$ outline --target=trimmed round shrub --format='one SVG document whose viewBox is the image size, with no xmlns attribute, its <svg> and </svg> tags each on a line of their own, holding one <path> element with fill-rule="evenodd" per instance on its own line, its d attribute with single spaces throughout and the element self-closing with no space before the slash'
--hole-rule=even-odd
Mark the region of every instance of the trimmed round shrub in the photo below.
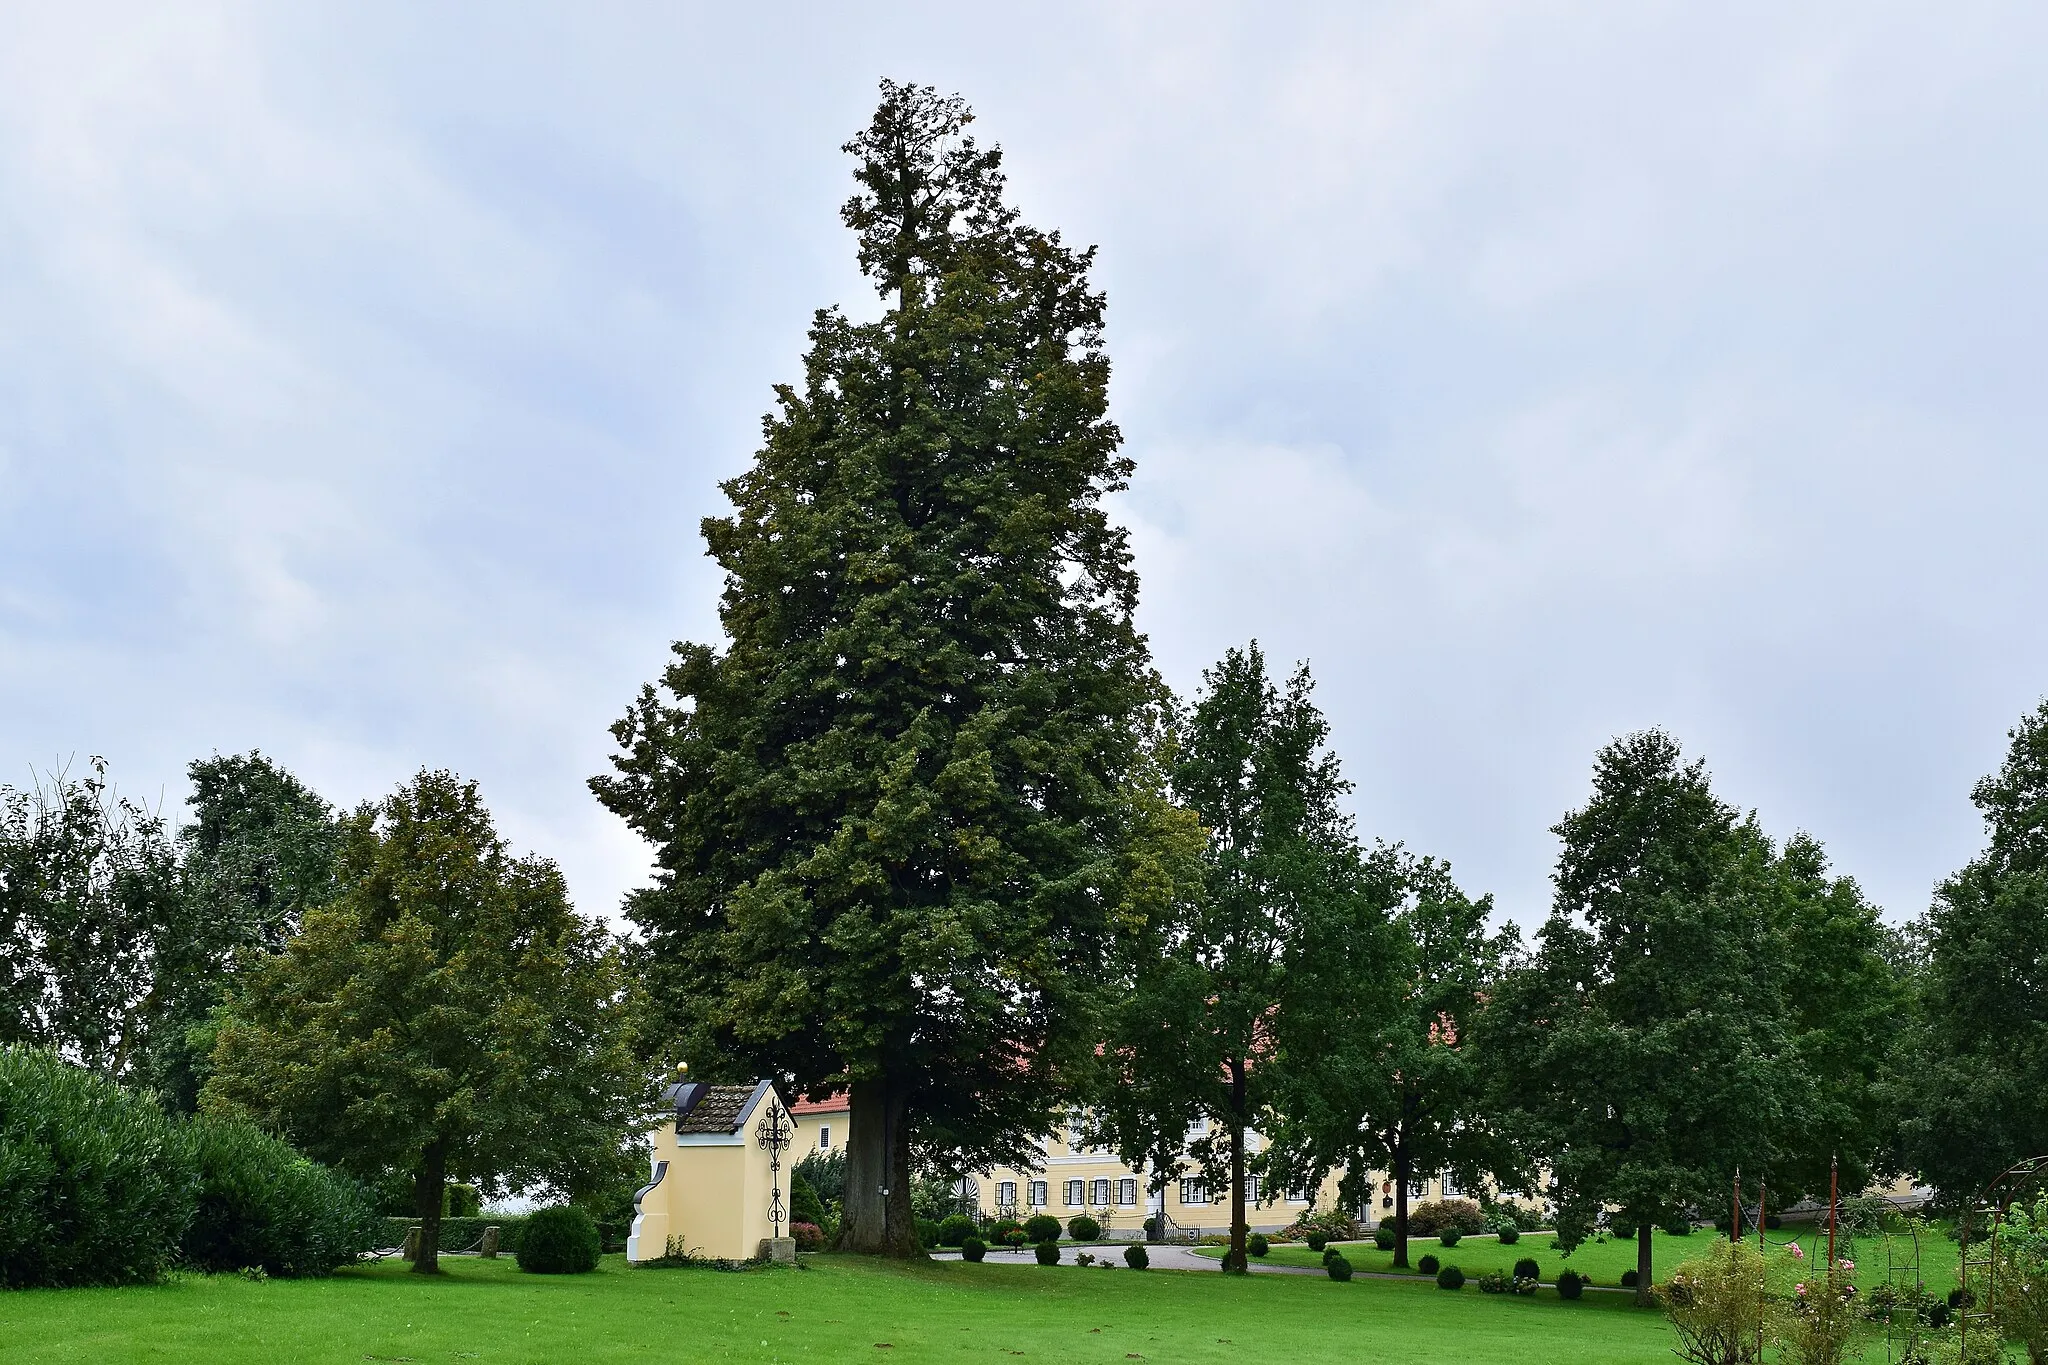
<svg viewBox="0 0 2048 1365">
<path fill-rule="evenodd" d="M 1690 1236 L 1694 1230 L 1694 1225 L 1689 1219 L 1681 1217 L 1675 1217 L 1663 1225 L 1661 1230 L 1668 1236 L 1681 1237 Z"/>
<path fill-rule="evenodd" d="M 203 1118 L 192 1123 L 188 1134 L 201 1185 L 193 1216 L 180 1243 L 185 1262 L 211 1274 L 259 1268 L 272 1277 L 323 1275 L 375 1248 L 382 1226 L 369 1191 L 353 1180 L 307 1158 L 286 1143 L 245 1122 Z"/>
<path fill-rule="evenodd" d="M 1026 1220 L 1022 1226 L 1027 1241 L 1034 1243 L 1057 1241 L 1061 1235 L 1062 1229 L 1058 1219 L 1048 1214 L 1037 1214 Z"/>
<path fill-rule="evenodd" d="M 1134 1243 L 1124 1249 L 1123 1257 L 1127 1266 L 1134 1270 L 1143 1270 L 1149 1267 L 1149 1255 L 1144 1245 Z"/>
<path fill-rule="evenodd" d="M 1270 1244 L 1268 1237 L 1261 1233 L 1251 1233 L 1247 1239 L 1247 1251 L 1249 1255 L 1263 1258 L 1269 1254 Z"/>
<path fill-rule="evenodd" d="M 1020 1248 L 1028 1244 L 1028 1240 L 1024 1231 L 1020 1226 L 1012 1229 L 1003 1236 L 1001 1240 L 1004 1245 L 1015 1248 Z"/>
<path fill-rule="evenodd" d="M 1511 1246 L 1517 1243 L 1521 1235 L 1520 1229 L 1511 1224 L 1505 1224 L 1499 1229 L 1498 1238 L 1500 1244 Z"/>
<path fill-rule="evenodd" d="M 956 1247 L 963 1246 L 967 1238 L 976 1234 L 975 1222 L 964 1214 L 953 1214 L 942 1220 L 939 1225 L 939 1244 L 947 1246 Z"/>
<path fill-rule="evenodd" d="M 0 1047 L 0 1287 L 114 1285 L 153 1282 L 169 1268 L 193 1213 L 198 1184 L 189 1136 L 151 1100 L 43 1051 Z"/>
<path fill-rule="evenodd" d="M 1638 1272 L 1634 1269 L 1630 1269 L 1623 1272 L 1620 1278 L 1621 1288 L 1635 1288 L 1639 1280 Z"/>
<path fill-rule="evenodd" d="M 822 1250 L 824 1240 L 823 1231 L 819 1226 L 811 1223 L 798 1221 L 788 1224 L 789 1236 L 795 1241 L 798 1251 L 811 1252 Z"/>
<path fill-rule="evenodd" d="M 1512 1273 L 1514 1278 L 1540 1279 L 1541 1271 L 1539 1263 L 1535 1258 L 1525 1257 L 1517 1260 L 1514 1265 Z"/>
<path fill-rule="evenodd" d="M 1621 1240 L 1631 1240 L 1635 1238 L 1637 1233 L 1637 1225 L 1634 1220 L 1618 1213 L 1610 1223 L 1609 1228 L 1611 1235 L 1615 1238 Z"/>
<path fill-rule="evenodd" d="M 995 1222 L 991 1227 L 989 1235 L 990 1240 L 999 1243 L 1006 1243 L 1011 1232 L 1016 1231 L 1021 1231 L 1023 1225 L 1015 1220 L 1011 1219 L 1003 1219 Z"/>
<path fill-rule="evenodd" d="M 1310 1252 L 1322 1252 L 1329 1243 L 1328 1235 L 1319 1230 L 1311 1230 L 1306 1237 L 1306 1243 Z"/>
<path fill-rule="evenodd" d="M 1391 1222 L 1382 1222 L 1374 1231 L 1374 1241 L 1376 1248 L 1381 1251 L 1390 1252 L 1396 1248 L 1398 1235 Z"/>
<path fill-rule="evenodd" d="M 1349 1281 L 1352 1277 L 1353 1268 L 1350 1262 L 1340 1253 L 1326 1258 L 1325 1269 L 1330 1279 L 1341 1282 Z"/>
<path fill-rule="evenodd" d="M 920 1246 L 928 1248 L 940 1245 L 941 1224 L 935 1220 L 918 1218 L 914 1220 L 914 1228 Z"/>
<path fill-rule="evenodd" d="M 1333 1244 L 1326 1247 L 1322 1253 L 1322 1261 L 1326 1266 L 1331 1261 L 1342 1257 L 1342 1252 L 1339 1246 Z"/>
<path fill-rule="evenodd" d="M 1144 1236 L 1149 1240 L 1157 1240 L 1161 1238 L 1161 1219 L 1155 1215 L 1146 1217 L 1143 1223 Z"/>
<path fill-rule="evenodd" d="M 1419 1202 L 1408 1211 L 1408 1231 L 1411 1236 L 1432 1236 L 1451 1226 L 1468 1235 L 1486 1231 L 1486 1217 L 1476 1200 L 1460 1199 Z"/>
<path fill-rule="evenodd" d="M 1035 1243 L 1034 1254 L 1039 1265 L 1050 1266 L 1059 1264 L 1062 1249 L 1057 1241 L 1047 1240 Z"/>
<path fill-rule="evenodd" d="M 1438 1271 L 1441 1264 L 1438 1257 L 1432 1254 L 1424 1254 L 1417 1263 L 1417 1273 L 1426 1276 L 1434 1276 Z"/>
<path fill-rule="evenodd" d="M 1447 1249 L 1455 1247 L 1461 1239 L 1463 1235 L 1459 1228 L 1453 1225 L 1445 1227 L 1439 1237 L 1440 1244 Z"/>
<path fill-rule="evenodd" d="M 1448 1265 L 1441 1268 L 1435 1277 L 1437 1286 L 1441 1289 L 1454 1291 L 1461 1290 L 1465 1283 L 1465 1276 L 1460 1267 L 1453 1265 Z"/>
<path fill-rule="evenodd" d="M 1066 1226 L 1069 1237 L 1077 1241 L 1094 1241 L 1101 1239 L 1102 1231 L 1099 1221 L 1087 1215 L 1079 1215 L 1069 1220 Z"/>
<path fill-rule="evenodd" d="M 1578 1300 L 1582 1295 L 1585 1279 L 1574 1270 L 1566 1269 L 1558 1274 L 1555 1285 L 1560 1298 L 1567 1300 Z"/>
<path fill-rule="evenodd" d="M 1485 1273 L 1478 1277 L 1477 1283 L 1482 1292 L 1488 1294 L 1501 1294 L 1509 1292 L 1511 1288 L 1511 1279 L 1498 1270 Z"/>
<path fill-rule="evenodd" d="M 961 1244 L 961 1253 L 964 1260 L 970 1262 L 979 1262 L 983 1260 L 987 1249 L 986 1244 L 978 1237 L 971 1234 L 964 1238 Z"/>
<path fill-rule="evenodd" d="M 517 1261 L 522 1271 L 545 1274 L 583 1273 L 595 1270 L 599 1262 L 600 1248 L 596 1226 L 585 1211 L 572 1205 L 538 1210 L 527 1219 L 517 1252 Z"/>
</svg>

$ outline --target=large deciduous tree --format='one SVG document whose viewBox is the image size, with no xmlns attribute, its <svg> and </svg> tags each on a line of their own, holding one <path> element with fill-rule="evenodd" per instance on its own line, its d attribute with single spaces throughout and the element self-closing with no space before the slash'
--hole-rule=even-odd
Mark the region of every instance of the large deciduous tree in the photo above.
<svg viewBox="0 0 2048 1365">
<path fill-rule="evenodd" d="M 0 785 L 0 1042 L 51 1048 L 67 1059 L 116 1080 L 141 1078 L 145 1053 L 173 1017 L 166 994 L 208 939 L 208 926 L 193 919 L 178 891 L 176 848 L 160 816 L 117 794 L 97 756 L 83 779 L 59 772 L 24 789 Z"/>
<path fill-rule="evenodd" d="M 1109 364 L 1102 347 L 1103 297 L 1089 286 L 1091 255 L 1025 223 L 1005 200 L 999 153 L 967 137 L 968 108 L 925 88 L 887 83 L 872 123 L 849 143 L 859 188 L 842 212 L 883 310 L 870 322 L 827 308 L 814 317 L 802 384 L 781 387 L 752 468 L 723 485 L 735 512 L 702 523 L 709 552 L 724 571 L 723 646 L 678 644 L 672 664 L 613 729 L 623 750 L 594 791 L 656 847 L 656 881 L 627 905 L 645 937 L 647 973 L 697 1073 L 774 1074 L 813 1094 L 846 1085 L 851 1105 L 843 1248 L 909 1256 L 917 1250 L 910 1200 L 913 1145 L 949 1168 L 1028 1156 L 1057 1108 L 1060 1070 L 1093 1046 L 1090 992 L 1102 979 L 1128 772 L 1156 685 L 1132 617 L 1138 587 L 1125 537 L 1101 506 L 1131 472 L 1106 411 Z"/>
<path fill-rule="evenodd" d="M 1407 1219 L 1410 1181 L 1435 1172 L 1456 1173 L 1472 1188 L 1489 1176 L 1516 1181 L 1517 1161 L 1490 1121 L 1475 1026 L 1515 939 L 1513 928 L 1490 934 L 1491 896 L 1473 900 L 1458 888 L 1445 863 L 1381 845 L 1362 861 L 1358 896 L 1330 902 L 1330 912 L 1314 918 L 1302 940 L 1280 1024 L 1280 1113 L 1270 1162 L 1291 1183 L 1314 1189 L 1333 1167 L 1346 1169 L 1345 1202 L 1363 1204 L 1375 1193 L 1363 1183 L 1370 1170 L 1386 1171 L 1394 1182 L 1395 1266 L 1408 1265 Z"/>
<path fill-rule="evenodd" d="M 554 863 L 508 853 L 473 785 L 444 772 L 425 772 L 380 804 L 360 806 L 343 824 L 335 900 L 310 910 L 282 952 L 255 965 L 228 1003 L 201 1103 L 208 1112 L 244 1112 L 285 1133 L 303 1150 L 370 1180 L 395 1167 L 411 1171 L 422 1235 L 416 1271 L 435 1271 L 444 1182 L 468 1177 L 502 1189 L 546 1182 L 575 1193 L 609 1175 L 622 1135 L 644 1111 L 646 1080 L 634 1057 L 620 948 L 608 932 L 574 913 Z"/>
<path fill-rule="evenodd" d="M 1986 850 L 1942 884 L 1920 931 L 1923 947 L 1922 1000 L 1925 1022 L 1912 1078 L 1917 1101 L 1904 1126 L 1907 1161 L 1948 1197 L 1968 1199 L 2016 1160 L 2048 1153 L 2048 701 L 2010 731 L 2010 747 L 1999 770 L 1976 784 L 1971 797 L 1983 815 L 1989 837 Z"/>
<path fill-rule="evenodd" d="M 1173 796 L 1207 832 L 1197 880 L 1186 894 L 1161 899 L 1165 913 L 1128 937 L 1129 965 L 1105 1055 L 1107 1074 L 1096 1105 L 1099 1127 L 1130 1161 L 1147 1163 L 1161 1181 L 1178 1168 L 1183 1145 L 1211 1183 L 1229 1189 L 1231 1237 L 1223 1268 L 1246 1270 L 1246 1133 L 1267 1111 L 1273 1099 L 1275 1019 L 1286 991 L 1288 960 L 1311 918 L 1354 892 L 1355 840 L 1338 800 L 1349 787 L 1325 744 L 1328 726 L 1311 699 L 1312 684 L 1305 666 L 1276 688 L 1255 642 L 1245 651 L 1232 650 L 1204 675 L 1205 691 L 1184 719 L 1171 767 Z"/>
<path fill-rule="evenodd" d="M 1713 794 L 1702 761 L 1684 764 L 1676 741 L 1654 729 L 1614 741 L 1597 756 L 1592 799 L 1554 828 L 1564 846 L 1556 866 L 1554 909 L 1540 933 L 1533 961 L 1505 976 L 1484 1018 L 1481 1041 L 1496 1089 L 1495 1109 L 1528 1149 L 1549 1161 L 1558 1188 L 1561 1242 L 1573 1246 L 1605 1203 L 1618 1204 L 1637 1225 L 1639 1294 L 1647 1302 L 1652 1228 L 1692 1209 L 1719 1207 L 1735 1169 L 1764 1173 L 1805 1087 L 1793 1056 L 1770 905 L 1742 869 L 1743 841 L 1736 812 Z"/>
</svg>

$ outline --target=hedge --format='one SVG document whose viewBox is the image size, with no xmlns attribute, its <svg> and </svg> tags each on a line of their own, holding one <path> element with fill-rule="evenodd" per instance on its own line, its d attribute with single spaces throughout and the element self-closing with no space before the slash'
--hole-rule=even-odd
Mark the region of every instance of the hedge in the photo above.
<svg viewBox="0 0 2048 1365">
<path fill-rule="evenodd" d="M 259 1267 L 272 1276 L 324 1275 L 373 1249 L 380 1231 L 370 1191 L 357 1182 L 303 1156 L 291 1146 L 245 1122 L 202 1117 L 189 1127 L 189 1139 L 201 1185 L 194 1215 L 180 1242 L 185 1263 L 203 1271 L 221 1273 Z"/>
</svg>

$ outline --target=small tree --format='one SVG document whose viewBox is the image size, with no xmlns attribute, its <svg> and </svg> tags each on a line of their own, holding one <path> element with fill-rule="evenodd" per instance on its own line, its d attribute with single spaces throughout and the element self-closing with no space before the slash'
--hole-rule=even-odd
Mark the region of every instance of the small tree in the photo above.
<svg viewBox="0 0 2048 1365">
<path fill-rule="evenodd" d="M 2029 1207 L 2017 1204 L 2010 1211 L 1993 1249 L 1996 1257 L 1994 1310 L 1997 1324 L 2007 1338 L 2020 1342 L 2027 1351 L 2030 1365 L 2048 1365 L 2048 1193 L 2043 1194 Z"/>
<path fill-rule="evenodd" d="M 620 949 L 605 931 L 575 915 L 553 863 L 509 855 L 473 785 L 444 772 L 425 772 L 380 805 L 361 807 L 344 825 L 338 900 L 309 913 L 284 952 L 260 963 L 230 1002 L 201 1104 L 207 1111 L 242 1111 L 288 1133 L 303 1150 L 369 1178 L 395 1165 L 411 1171 L 422 1236 L 415 1271 L 436 1271 L 444 1182 L 453 1175 L 502 1186 L 551 1182 L 573 1192 L 603 1179 L 648 1090 L 631 1051 Z"/>
</svg>

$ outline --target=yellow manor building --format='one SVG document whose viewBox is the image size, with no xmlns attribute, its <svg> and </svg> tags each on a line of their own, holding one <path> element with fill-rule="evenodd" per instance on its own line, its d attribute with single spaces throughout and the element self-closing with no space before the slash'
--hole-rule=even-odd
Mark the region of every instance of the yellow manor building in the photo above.
<svg viewBox="0 0 2048 1365">
<path fill-rule="evenodd" d="M 1078 1119 L 1045 1144 L 1042 1164 L 1034 1170 L 999 1167 L 962 1180 L 960 1194 L 988 1216 L 1024 1218 L 1044 1212 L 1066 1221 L 1082 1213 L 1095 1219 L 1111 1238 L 1141 1238 L 1146 1217 L 1163 1211 L 1170 1232 L 1185 1236 L 1227 1234 L 1230 1225 L 1228 1187 L 1212 1190 L 1193 1167 L 1177 1172 L 1160 1192 L 1151 1191 L 1148 1177 L 1127 1167 L 1112 1150 L 1087 1145 Z M 1266 1190 L 1248 1176 L 1247 1223 L 1252 1230 L 1272 1232 L 1285 1227 L 1309 1210 L 1336 1208 L 1341 1173 L 1332 1173 L 1315 1192 Z M 795 1101 L 788 1108 L 796 1133 L 789 1155 L 792 1163 L 812 1153 L 828 1154 L 845 1146 L 849 1113 L 848 1098 L 842 1094 L 820 1101 Z M 1425 1200 L 1480 1197 L 1480 1190 L 1461 1187 L 1455 1180 L 1433 1175 L 1410 1183 L 1410 1206 Z M 1395 1203 L 1392 1177 L 1375 1171 L 1370 1208 L 1352 1211 L 1369 1225 L 1391 1215 Z M 1248 1155 L 1263 1150 L 1264 1138 L 1255 1132 L 1247 1135 Z M 1207 1126 L 1199 1126 L 1188 1133 L 1190 1142 L 1206 1135 Z M 1535 1202 L 1518 1196 L 1500 1196 L 1504 1201 L 1525 1204 Z"/>
</svg>

